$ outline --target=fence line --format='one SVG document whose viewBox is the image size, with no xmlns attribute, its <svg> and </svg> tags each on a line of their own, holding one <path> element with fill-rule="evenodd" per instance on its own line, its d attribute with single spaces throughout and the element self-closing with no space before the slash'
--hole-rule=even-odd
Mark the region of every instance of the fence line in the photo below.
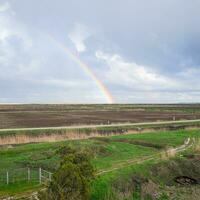
<svg viewBox="0 0 200 200">
<path fill-rule="evenodd" d="M 45 183 L 51 181 L 52 175 L 52 173 L 47 171 L 40 168 L 40 175 L 39 173 L 40 177 L 40 184 Z"/>
<path fill-rule="evenodd" d="M 52 180 L 52 173 L 48 171 L 41 168 L 18 168 L 20 169 L 16 169 L 0 171 L 0 186 L 3 185 L 8 185 L 13 183 L 22 182 L 37 182 L 40 184 L 45 184 Z"/>
</svg>

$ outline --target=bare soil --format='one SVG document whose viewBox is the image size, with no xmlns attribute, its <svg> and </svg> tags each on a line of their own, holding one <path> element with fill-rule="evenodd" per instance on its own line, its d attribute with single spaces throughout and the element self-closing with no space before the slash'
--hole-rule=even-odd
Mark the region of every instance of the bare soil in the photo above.
<svg viewBox="0 0 200 200">
<path fill-rule="evenodd" d="M 55 105 L 0 105 L 0 129 L 7 128 L 21 128 L 44 127 L 49 127 L 66 126 L 75 125 L 102 124 L 130 122 L 134 123 L 137 122 L 149 122 L 171 120 L 175 119 L 177 120 L 192 119 L 196 119 L 200 118 L 200 112 L 185 112 L 185 110 L 189 108 L 183 104 L 182 108 L 180 105 L 173 107 L 165 105 L 152 107 L 152 105 L 148 107 L 147 105 L 143 106 L 139 105 L 59 105 L 53 104 Z M 189 109 L 199 110 L 200 106 L 195 105 L 195 106 L 190 105 Z"/>
</svg>

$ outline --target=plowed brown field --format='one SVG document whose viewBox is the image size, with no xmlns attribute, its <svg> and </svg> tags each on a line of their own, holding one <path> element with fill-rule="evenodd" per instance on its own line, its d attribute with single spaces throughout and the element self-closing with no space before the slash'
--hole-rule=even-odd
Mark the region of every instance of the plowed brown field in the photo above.
<svg viewBox="0 0 200 200">
<path fill-rule="evenodd" d="M 200 109 L 200 105 L 0 105 L 0 128 L 14 128 L 43 127 L 68 126 L 72 125 L 101 124 L 118 123 L 133 122 L 131 123 L 140 122 L 147 122 L 162 121 L 171 120 L 175 117 L 176 120 L 192 119 L 196 119 L 200 118 L 200 112 L 192 112 Z"/>
</svg>

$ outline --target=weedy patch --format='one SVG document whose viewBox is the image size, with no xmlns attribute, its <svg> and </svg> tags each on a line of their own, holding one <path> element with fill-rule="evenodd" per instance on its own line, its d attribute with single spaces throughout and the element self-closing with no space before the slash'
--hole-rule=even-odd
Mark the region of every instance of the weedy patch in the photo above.
<svg viewBox="0 0 200 200">
<path fill-rule="evenodd" d="M 127 143 L 135 145 L 138 145 L 146 147 L 151 147 L 159 150 L 162 149 L 166 148 L 166 146 L 162 144 L 155 143 L 149 142 L 142 140 L 128 139 L 125 138 L 121 139 L 117 139 L 113 141 Z"/>
<path fill-rule="evenodd" d="M 152 167 L 150 172 L 151 172 L 152 177 L 157 177 L 155 178 L 164 184 L 165 184 L 170 186 L 175 185 L 181 182 L 181 180 L 185 179 L 185 182 L 190 181 L 192 182 L 190 183 L 195 183 L 193 182 L 199 183 L 200 179 L 200 157 L 193 157 L 191 160 L 191 156 L 190 158 L 177 158 L 164 162 L 158 164 Z"/>
<path fill-rule="evenodd" d="M 200 153 L 200 139 L 198 138 L 196 138 L 195 144 L 193 146 L 193 152 L 197 152 Z"/>
<path fill-rule="evenodd" d="M 198 180 L 197 180 L 194 178 L 193 178 L 186 176 L 179 176 L 175 178 L 175 182 L 181 185 L 187 185 L 185 186 L 190 185 L 197 185 L 198 184 Z"/>
<path fill-rule="evenodd" d="M 90 138 L 90 140 L 93 140 L 104 143 L 108 143 L 112 141 L 111 138 L 107 137 L 92 137 L 94 138 Z"/>
<path fill-rule="evenodd" d="M 55 151 L 54 151 L 50 149 L 50 150 L 40 152 L 36 153 L 31 153 L 29 157 L 30 160 L 36 161 L 48 159 L 52 158 L 55 154 Z"/>
<path fill-rule="evenodd" d="M 111 155 L 111 152 L 107 150 L 106 146 L 100 143 L 95 143 L 86 148 L 87 152 L 89 152 L 90 155 L 95 158 L 98 156 L 107 156 Z"/>
<path fill-rule="evenodd" d="M 58 165 L 58 161 L 59 159 L 54 150 L 49 149 L 49 150 L 39 152 L 29 153 L 31 154 L 27 157 L 16 161 L 14 162 L 19 166 L 23 167 L 36 168 L 42 167 L 44 169 L 49 170 L 51 171 L 56 169 Z"/>
<path fill-rule="evenodd" d="M 109 191 L 107 195 L 106 196 L 105 200 L 137 200 L 142 199 L 144 200 L 149 199 L 147 200 L 154 199 L 161 199 L 161 198 L 163 194 L 160 190 L 159 187 L 159 185 L 155 183 L 151 180 L 140 175 L 135 174 L 128 178 L 124 179 L 124 177 L 120 177 L 116 180 L 113 182 L 111 192 Z"/>
</svg>

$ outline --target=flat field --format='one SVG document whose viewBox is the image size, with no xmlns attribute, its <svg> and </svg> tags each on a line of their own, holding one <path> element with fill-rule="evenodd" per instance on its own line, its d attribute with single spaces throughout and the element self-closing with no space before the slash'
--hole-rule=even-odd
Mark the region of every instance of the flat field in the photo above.
<svg viewBox="0 0 200 200">
<path fill-rule="evenodd" d="M 1 104 L 0 107 L 0 129 L 13 128 L 22 128 L 45 127 L 53 127 L 64 126 L 77 125 L 100 124 L 120 123 L 133 122 L 131 123 L 140 122 L 148 122 L 172 120 L 175 118 L 176 120 L 193 119 L 200 119 L 200 104 L 180 104 L 158 105 L 150 104 L 148 105 L 130 104 L 98 105 L 67 105 L 63 104 L 55 105 L 57 104 L 45 105 L 36 104 L 18 105 L 5 105 Z"/>
</svg>

